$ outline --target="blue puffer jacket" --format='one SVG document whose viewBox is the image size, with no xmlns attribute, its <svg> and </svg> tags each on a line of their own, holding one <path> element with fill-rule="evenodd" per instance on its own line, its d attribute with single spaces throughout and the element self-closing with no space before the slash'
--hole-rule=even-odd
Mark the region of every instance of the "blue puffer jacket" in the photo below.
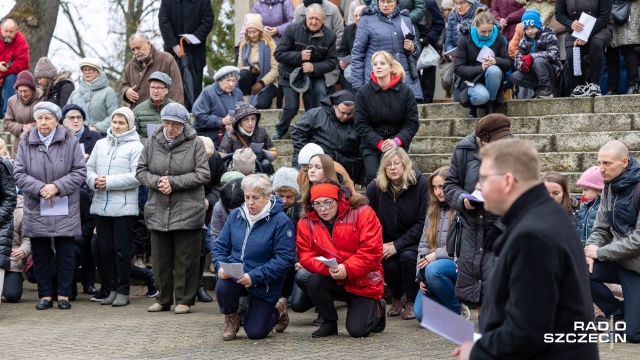
<svg viewBox="0 0 640 360">
<path fill-rule="evenodd" d="M 389 52 L 403 67 L 406 74 L 405 83 L 412 91 L 417 101 L 423 99 L 423 95 L 419 80 L 411 78 L 406 52 L 403 47 L 404 39 L 401 27 L 401 21 L 415 36 L 415 31 L 407 10 L 400 10 L 397 6 L 390 17 L 383 15 L 377 5 L 373 8 L 365 8 L 362 12 L 362 17 L 358 26 L 352 52 L 352 84 L 354 89 L 358 89 L 368 81 L 372 72 L 371 59 L 374 52 L 383 50 Z M 416 50 L 415 60 L 420 53 L 419 40 L 416 36 L 414 43 Z"/>
<path fill-rule="evenodd" d="M 596 216 L 597 215 L 601 199 L 600 195 L 594 199 L 586 203 L 581 206 L 577 215 L 576 224 L 576 229 L 584 246 L 587 240 L 592 232 Z"/>
<path fill-rule="evenodd" d="M 235 263 L 243 263 L 245 273 L 249 274 L 252 284 L 248 289 L 251 295 L 260 297 L 268 302 L 276 303 L 280 296 L 286 273 L 293 267 L 295 254 L 295 229 L 291 221 L 284 212 L 284 206 L 280 198 L 272 195 L 266 206 L 270 206 L 269 214 L 256 222 L 251 227 L 247 219 L 247 213 L 245 204 L 232 211 L 214 244 L 212 255 L 212 261 L 217 272 L 220 267 L 220 262 Z"/>
<path fill-rule="evenodd" d="M 446 34 L 445 47 L 446 52 L 452 49 L 457 47 L 459 37 L 460 33 L 458 26 L 462 21 L 466 20 L 470 21 L 474 19 L 476 11 L 478 7 L 487 7 L 479 2 L 475 2 L 472 6 L 468 12 L 464 16 L 460 16 L 457 11 L 453 11 L 448 18 L 448 22 Z"/>
</svg>

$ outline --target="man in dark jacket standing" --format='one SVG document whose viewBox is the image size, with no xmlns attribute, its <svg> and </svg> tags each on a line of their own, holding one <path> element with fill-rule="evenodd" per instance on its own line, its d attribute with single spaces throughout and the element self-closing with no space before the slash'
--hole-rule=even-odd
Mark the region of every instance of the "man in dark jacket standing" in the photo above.
<svg viewBox="0 0 640 360">
<path fill-rule="evenodd" d="M 577 328 L 593 319 L 587 269 L 582 258 L 582 247 L 574 227 L 564 209 L 552 200 L 539 180 L 540 166 L 537 152 L 530 141 L 519 139 L 507 139 L 484 146 L 480 151 L 481 164 L 476 188 L 483 193 L 486 210 L 501 215 L 507 231 L 495 242 L 496 264 L 487 285 L 486 299 L 479 321 L 479 326 L 482 337 L 475 342 L 465 342 L 453 353 L 463 359 L 598 359 L 598 348 L 595 342 L 586 343 L 554 342 L 554 334 L 576 334 L 578 339 L 585 332 Z"/>
<path fill-rule="evenodd" d="M 350 57 L 355 39 L 358 23 L 359 25 L 362 11 L 367 7 L 364 5 L 359 5 L 353 10 L 353 15 L 355 22 L 345 27 L 343 35 L 337 51 L 339 62 L 340 73 L 339 82 L 342 88 L 343 89 L 353 91 L 351 84 L 350 73 L 351 68 L 347 69 L 347 68 L 351 63 Z M 339 60 L 345 58 L 348 57 L 349 61 Z M 344 76 L 347 71 L 348 79 Z"/>
<path fill-rule="evenodd" d="M 179 65 L 185 56 L 191 68 L 192 65 L 193 84 L 184 84 L 185 88 L 184 105 L 190 111 L 193 104 L 189 99 L 186 92 L 186 86 L 192 85 L 194 103 L 202 91 L 203 77 L 203 70 L 206 64 L 206 40 L 213 27 L 214 15 L 210 0 L 162 0 L 159 11 L 159 25 L 164 44 L 164 50 L 174 56 Z M 181 34 L 189 34 L 194 36 L 200 41 L 198 45 L 184 40 L 184 52 L 180 45 Z M 185 70 L 184 66 L 180 66 L 181 75 Z"/>
<path fill-rule="evenodd" d="M 292 166 L 298 166 L 298 153 L 307 143 L 315 143 L 321 146 L 325 154 L 330 155 L 333 160 L 343 165 L 352 179 L 358 184 L 364 181 L 359 181 L 362 164 L 359 151 L 360 143 L 359 137 L 354 124 L 354 95 L 347 90 L 341 90 L 322 99 L 322 106 L 307 111 L 291 130 L 291 139 L 294 148 Z"/>
<path fill-rule="evenodd" d="M 591 292 L 594 301 L 607 317 L 613 316 L 615 322 L 623 319 L 626 324 L 626 342 L 640 342 L 640 254 L 640 230 L 638 226 L 638 183 L 640 183 L 640 167 L 635 159 L 629 155 L 629 150 L 621 141 L 613 140 L 604 145 L 598 153 L 598 161 L 600 165 L 600 172 L 604 180 L 604 187 L 600 206 L 595 220 L 592 235 L 588 238 L 584 251 L 590 272 Z M 618 301 L 604 283 L 616 283 L 621 284 L 625 302 Z"/>
<path fill-rule="evenodd" d="M 4 271 L 10 269 L 10 258 L 12 250 L 13 236 L 13 214 L 17 203 L 16 190 L 11 162 L 8 158 L 0 157 L 0 275 L 4 280 Z M 2 286 L 0 286 L 0 295 L 2 292 Z"/>
<path fill-rule="evenodd" d="M 324 25 L 325 16 L 321 5 L 313 4 L 307 7 L 305 20 L 293 23 L 287 27 L 275 51 L 275 57 L 278 62 L 279 85 L 283 87 L 285 102 L 280 120 L 272 137 L 273 141 L 280 139 L 288 132 L 290 123 L 297 113 L 299 106 L 299 93 L 303 94 L 305 111 L 320 106 L 320 102 L 326 95 L 325 74 L 334 70 L 337 65 L 336 34 Z M 292 85 L 291 77 L 294 77 L 295 89 Z"/>
</svg>

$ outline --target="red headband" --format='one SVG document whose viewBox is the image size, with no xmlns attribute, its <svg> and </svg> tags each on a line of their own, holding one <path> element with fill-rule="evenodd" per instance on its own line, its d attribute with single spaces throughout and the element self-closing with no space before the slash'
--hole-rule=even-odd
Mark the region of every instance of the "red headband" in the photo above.
<svg viewBox="0 0 640 360">
<path fill-rule="evenodd" d="M 333 199 L 338 200 L 338 194 L 339 188 L 335 185 L 328 183 L 322 183 L 312 186 L 310 191 L 311 197 L 310 201 L 314 201 L 320 197 L 328 197 Z"/>
</svg>

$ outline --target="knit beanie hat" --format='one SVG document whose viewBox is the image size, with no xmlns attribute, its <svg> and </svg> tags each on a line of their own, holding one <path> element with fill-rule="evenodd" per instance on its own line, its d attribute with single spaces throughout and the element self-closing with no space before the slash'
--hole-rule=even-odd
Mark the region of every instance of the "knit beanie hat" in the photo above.
<svg viewBox="0 0 640 360">
<path fill-rule="evenodd" d="M 324 154 L 323 149 L 318 145 L 314 143 L 308 143 L 302 148 L 298 154 L 298 165 L 308 165 L 311 157 L 317 154 Z"/>
<path fill-rule="evenodd" d="M 245 26 L 246 30 L 250 29 L 251 28 L 255 29 L 261 32 L 264 32 L 262 16 L 260 14 L 250 13 L 246 15 L 245 22 Z"/>
<path fill-rule="evenodd" d="M 592 166 L 583 173 L 580 177 L 576 184 L 577 186 L 595 190 L 602 191 L 604 186 L 604 181 L 601 175 L 600 170 L 598 166 Z"/>
<path fill-rule="evenodd" d="M 476 126 L 475 131 L 476 136 L 482 141 L 486 143 L 489 143 L 505 137 L 511 134 L 510 126 L 511 122 L 504 114 L 494 113 L 485 116 L 479 120 Z"/>
<path fill-rule="evenodd" d="M 338 200 L 338 193 L 339 189 L 336 185 L 329 183 L 321 183 L 312 186 L 310 190 L 310 199 L 311 203 L 320 197 L 328 197 L 333 199 Z"/>
<path fill-rule="evenodd" d="M 58 120 L 59 122 L 62 117 L 62 113 L 60 108 L 55 104 L 51 102 L 45 102 L 40 102 L 35 105 L 33 109 L 33 117 L 36 118 L 36 114 L 41 111 L 45 111 L 50 113 L 55 116 L 57 121 Z"/>
<path fill-rule="evenodd" d="M 322 5 L 323 1 L 321 0 L 303 0 L 303 5 L 304 3 L 305 8 L 311 5 L 312 4 L 317 4 Z"/>
<path fill-rule="evenodd" d="M 453 0 L 442 0 L 442 2 L 440 8 L 443 9 L 454 9 L 454 4 Z"/>
<path fill-rule="evenodd" d="M 98 59 L 90 57 L 86 57 L 80 61 L 80 62 L 79 66 L 81 70 L 84 66 L 88 66 L 93 68 L 101 72 L 103 71 L 102 65 Z"/>
<path fill-rule="evenodd" d="M 273 189 L 277 190 L 278 188 L 283 187 L 288 187 L 292 188 L 297 192 L 299 192 L 299 188 L 297 180 L 298 171 L 292 168 L 286 167 L 282 167 L 276 171 L 274 175 L 273 182 Z"/>
<path fill-rule="evenodd" d="M 120 115 L 125 117 L 126 119 L 128 124 L 129 130 L 134 129 L 136 128 L 135 123 L 135 116 L 132 110 L 128 107 L 121 107 L 115 110 L 114 110 L 111 116 L 112 120 L 114 115 Z"/>
<path fill-rule="evenodd" d="M 83 108 L 75 104 L 67 104 L 61 109 L 62 113 L 62 115 L 60 120 L 61 124 L 62 122 L 66 117 L 67 113 L 70 111 L 75 110 L 79 111 L 84 121 L 86 118 L 86 113 Z"/>
<path fill-rule="evenodd" d="M 523 28 L 524 29 L 528 26 L 534 26 L 539 29 L 543 28 L 542 27 L 542 24 L 540 16 L 540 13 L 536 10 L 531 9 L 526 11 L 525 11 L 521 19 Z"/>
<path fill-rule="evenodd" d="M 36 85 L 34 77 L 28 70 L 25 70 L 20 72 L 17 76 L 17 78 L 14 87 L 17 90 L 19 86 L 26 86 L 30 88 L 34 91 L 36 90 Z"/>
<path fill-rule="evenodd" d="M 48 57 L 41 57 L 36 64 L 34 72 L 35 78 L 51 78 L 57 74 L 57 70 Z"/>
<path fill-rule="evenodd" d="M 216 82 L 232 76 L 237 78 L 237 80 L 240 80 L 240 69 L 234 66 L 224 66 L 217 70 L 214 74 L 214 79 Z"/>
</svg>

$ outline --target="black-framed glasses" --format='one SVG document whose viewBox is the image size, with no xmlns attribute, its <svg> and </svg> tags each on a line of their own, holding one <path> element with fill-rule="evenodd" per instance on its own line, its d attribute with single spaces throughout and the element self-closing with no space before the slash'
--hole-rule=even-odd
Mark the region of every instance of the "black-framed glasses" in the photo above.
<svg viewBox="0 0 640 360">
<path fill-rule="evenodd" d="M 312 206 L 316 211 L 320 211 L 325 208 L 328 209 L 332 209 L 336 201 L 334 200 L 329 200 L 322 203 L 313 202 Z"/>
<path fill-rule="evenodd" d="M 337 105 L 335 106 L 334 106 L 337 112 L 338 112 L 338 116 L 342 117 L 351 118 L 352 118 L 354 114 L 352 110 L 352 112 L 344 112 L 339 109 Z"/>
</svg>

